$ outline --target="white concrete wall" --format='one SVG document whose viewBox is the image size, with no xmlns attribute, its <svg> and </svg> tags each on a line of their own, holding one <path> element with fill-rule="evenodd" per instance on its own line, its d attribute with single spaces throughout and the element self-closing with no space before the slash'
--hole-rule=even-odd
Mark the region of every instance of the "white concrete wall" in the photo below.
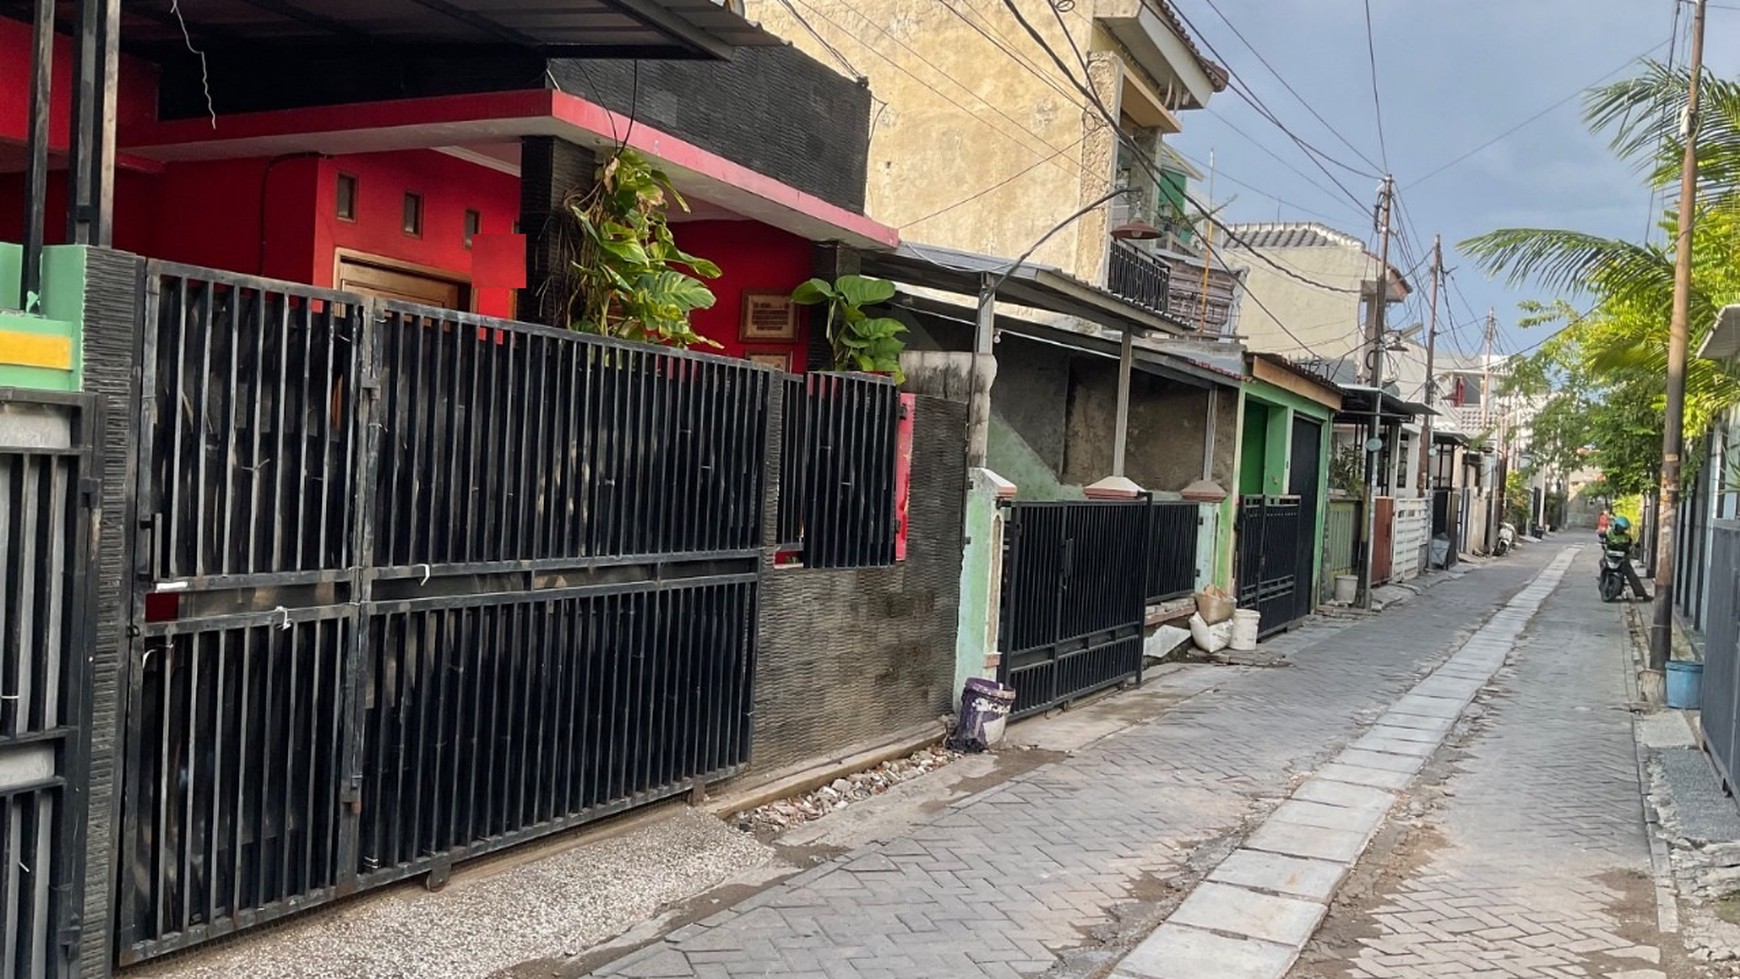
<svg viewBox="0 0 1740 979">
<path fill-rule="evenodd" d="M 1362 303 L 1357 292 L 1365 282 L 1376 280 L 1377 261 L 1358 248 L 1323 247 L 1263 248 L 1262 253 L 1305 278 L 1351 292 L 1330 291 L 1301 281 L 1233 246 L 1222 254 L 1229 266 L 1246 270 L 1247 299 L 1240 308 L 1240 331 L 1250 349 L 1290 356 L 1317 356 L 1332 361 L 1349 356 L 1362 365 L 1359 353 L 1363 342 Z"/>
</svg>

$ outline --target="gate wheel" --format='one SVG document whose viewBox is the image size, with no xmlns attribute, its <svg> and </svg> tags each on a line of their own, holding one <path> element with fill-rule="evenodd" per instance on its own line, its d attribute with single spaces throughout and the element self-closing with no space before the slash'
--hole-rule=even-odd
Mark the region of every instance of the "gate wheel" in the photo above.
<svg viewBox="0 0 1740 979">
<path fill-rule="evenodd" d="M 452 866 L 451 859 L 437 858 L 432 864 L 430 870 L 424 880 L 425 889 L 429 892 L 436 893 L 442 891 L 450 883 Z"/>
</svg>

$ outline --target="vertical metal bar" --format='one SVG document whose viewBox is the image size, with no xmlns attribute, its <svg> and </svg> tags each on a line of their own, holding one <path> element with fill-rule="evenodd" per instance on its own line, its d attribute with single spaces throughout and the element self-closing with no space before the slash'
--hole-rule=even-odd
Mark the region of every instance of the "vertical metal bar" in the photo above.
<svg viewBox="0 0 1740 979">
<path fill-rule="evenodd" d="M 193 525 L 190 529 L 193 546 L 191 574 L 197 575 L 208 574 L 207 552 L 210 545 L 209 530 L 211 523 L 207 515 L 207 500 L 212 483 L 208 475 L 208 459 L 211 453 L 208 441 L 210 426 L 207 416 L 210 401 L 211 365 L 211 322 L 213 318 L 216 288 L 213 283 L 204 282 L 200 305 L 195 321 L 200 362 L 200 372 L 189 391 L 183 395 L 193 402 L 196 425 L 193 433 L 197 456 L 195 463 L 195 485 L 191 488 L 195 506 Z"/>
<path fill-rule="evenodd" d="M 228 738 L 224 697 L 228 682 L 227 656 L 229 644 L 227 630 L 210 633 L 210 642 L 215 660 L 215 681 L 212 687 L 213 699 L 210 726 L 211 761 L 209 809 L 207 816 L 205 865 L 207 875 L 202 895 L 206 910 L 205 921 L 209 924 L 217 918 L 219 909 L 218 875 L 224 792 L 224 743 Z M 191 781 L 197 782 L 198 766 L 190 765 Z M 190 743 L 190 759 L 199 746 Z"/>
<path fill-rule="evenodd" d="M 244 887 L 245 874 L 243 847 L 246 837 L 243 827 L 247 811 L 249 774 L 251 767 L 242 757 L 251 743 L 250 721 L 253 715 L 252 690 L 253 629 L 241 629 L 240 634 L 240 676 L 235 715 L 237 727 L 235 746 L 237 758 L 231 829 L 231 889 L 229 906 L 233 915 L 251 903 Z"/>
<path fill-rule="evenodd" d="M 67 190 L 67 241 L 78 244 L 92 244 L 91 228 L 92 182 L 95 172 L 92 161 L 96 147 L 93 130 L 96 124 L 97 86 L 101 84 L 98 43 L 100 0 L 76 0 L 73 35 L 75 45 L 71 100 L 73 110 L 69 138 Z"/>
<path fill-rule="evenodd" d="M 322 396 L 316 417 L 320 419 L 322 431 L 321 446 L 321 470 L 319 530 L 316 567 L 333 567 L 336 555 L 329 549 L 329 534 L 344 535 L 346 528 L 333 526 L 332 505 L 337 492 L 340 503 L 350 495 L 341 484 L 350 474 L 339 472 L 334 457 L 334 425 L 342 425 L 343 419 L 335 421 L 332 416 L 334 406 L 337 334 L 340 320 L 328 303 L 325 327 L 326 348 L 323 366 Z"/>
<path fill-rule="evenodd" d="M 235 421 L 238 404 L 239 366 L 239 346 L 242 340 L 241 309 L 244 299 L 244 290 L 238 286 L 232 288 L 229 294 L 226 334 L 223 338 L 229 354 L 226 376 L 219 389 L 223 394 L 223 415 L 221 421 L 223 440 L 219 465 L 223 478 L 216 490 L 215 505 L 221 520 L 221 542 L 217 552 L 216 570 L 221 573 L 237 571 L 234 535 L 235 499 L 239 474 L 237 470 Z"/>
<path fill-rule="evenodd" d="M 23 260 L 20 283 L 20 302 L 26 312 L 39 312 L 42 289 L 42 269 L 46 215 L 47 182 L 49 166 L 49 130 L 51 107 L 52 64 L 56 7 L 55 0 L 35 0 L 33 11 L 30 97 L 26 143 L 26 165 L 23 222 Z"/>
<path fill-rule="evenodd" d="M 310 432 L 309 419 L 313 409 L 309 399 L 313 353 L 313 336 L 322 315 L 330 315 L 330 307 L 322 314 L 316 314 L 310 301 L 305 299 L 301 305 L 302 347 L 297 379 L 298 396 L 295 401 L 296 413 L 297 463 L 294 475 L 296 485 L 293 494 L 296 500 L 295 513 L 296 537 L 295 568 L 301 571 L 317 565 L 318 558 L 311 559 L 308 553 L 310 531 L 308 520 L 310 497 L 317 489 L 310 477 L 308 462 Z"/>
<path fill-rule="evenodd" d="M 444 388 L 448 403 L 448 429 L 446 447 L 448 457 L 447 472 L 443 488 L 446 500 L 444 529 L 446 545 L 440 555 L 443 561 L 456 562 L 464 560 L 465 546 L 463 515 L 467 505 L 466 485 L 461 478 L 461 464 L 467 456 L 467 441 L 471 417 L 469 403 L 463 400 L 462 368 L 467 345 L 465 327 L 458 323 L 445 323 L 444 328 L 444 342 L 450 349 L 450 372 Z"/>
</svg>

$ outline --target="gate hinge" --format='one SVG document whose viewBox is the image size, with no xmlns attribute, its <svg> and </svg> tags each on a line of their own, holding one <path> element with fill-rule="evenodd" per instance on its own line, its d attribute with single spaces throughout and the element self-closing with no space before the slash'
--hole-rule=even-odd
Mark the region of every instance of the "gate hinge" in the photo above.
<svg viewBox="0 0 1740 979">
<path fill-rule="evenodd" d="M 87 502 L 100 497 L 102 483 L 100 479 L 92 477 L 82 477 L 79 482 L 79 492 Z"/>
<path fill-rule="evenodd" d="M 380 385 L 380 377 L 378 373 L 373 371 L 368 371 L 363 373 L 359 381 L 359 387 L 362 391 L 374 393 L 379 391 Z"/>
</svg>

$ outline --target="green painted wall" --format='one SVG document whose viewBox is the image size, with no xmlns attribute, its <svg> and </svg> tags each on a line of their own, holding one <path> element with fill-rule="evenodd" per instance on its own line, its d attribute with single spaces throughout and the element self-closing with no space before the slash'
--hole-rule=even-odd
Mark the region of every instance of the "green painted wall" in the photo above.
<svg viewBox="0 0 1740 979">
<path fill-rule="evenodd" d="M 45 250 L 43 266 L 44 290 L 38 298 L 20 296 L 22 248 L 16 244 L 0 243 L 0 331 L 65 338 L 71 343 L 71 370 L 64 370 L 0 363 L 0 387 L 16 387 L 60 391 L 78 391 L 82 382 L 82 326 L 85 285 L 86 251 L 84 246 L 51 246 Z M 21 312 L 28 301 L 34 307 L 31 313 Z"/>
<path fill-rule="evenodd" d="M 1085 496 L 1080 486 L 1062 483 L 1046 462 L 1007 421 L 993 412 L 987 435 L 987 467 L 1001 477 L 1015 484 L 1018 499 L 1030 501 L 1082 500 Z"/>
<path fill-rule="evenodd" d="M 964 521 L 965 543 L 963 549 L 957 621 L 957 641 L 953 697 L 957 710 L 961 691 L 967 679 L 974 677 L 995 678 L 997 670 L 987 665 L 987 657 L 996 652 L 996 622 L 999 616 L 1003 527 L 997 504 L 997 490 L 985 470 L 970 470 Z"/>
<path fill-rule="evenodd" d="M 1239 454 L 1240 460 L 1237 491 L 1240 495 L 1253 496 L 1266 493 L 1266 474 L 1268 463 L 1268 450 L 1269 414 L 1267 406 L 1248 401 L 1243 405 Z"/>
<path fill-rule="evenodd" d="M 1318 454 L 1317 504 L 1313 519 L 1314 532 L 1312 539 L 1319 543 L 1313 554 L 1313 584 L 1321 578 L 1323 528 L 1327 519 L 1329 452 L 1332 441 L 1332 411 L 1327 407 L 1265 382 L 1248 379 L 1245 388 L 1245 412 L 1255 409 L 1265 416 L 1265 435 L 1269 441 L 1264 457 L 1264 492 L 1279 494 L 1287 490 L 1290 461 L 1292 419 L 1298 415 L 1320 423 Z M 1274 424 L 1278 415 L 1285 418 L 1281 425 Z M 1247 481 L 1241 473 L 1241 490 Z"/>
</svg>

